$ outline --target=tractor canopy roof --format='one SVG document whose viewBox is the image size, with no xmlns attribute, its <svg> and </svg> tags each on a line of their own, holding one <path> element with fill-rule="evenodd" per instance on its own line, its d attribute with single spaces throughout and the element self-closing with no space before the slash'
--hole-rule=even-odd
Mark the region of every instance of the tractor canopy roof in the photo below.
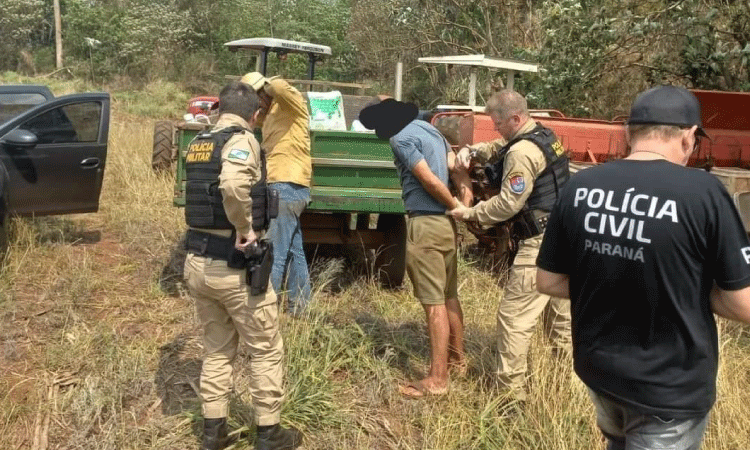
<svg viewBox="0 0 750 450">
<path fill-rule="evenodd" d="M 329 56 L 332 54 L 329 46 L 315 44 L 304 42 L 287 40 L 272 38 L 251 38 L 237 40 L 225 43 L 225 46 L 234 51 L 241 48 L 262 51 L 260 52 L 270 51 L 282 54 L 287 53 L 291 53 L 316 54 L 322 56 Z"/>
</svg>

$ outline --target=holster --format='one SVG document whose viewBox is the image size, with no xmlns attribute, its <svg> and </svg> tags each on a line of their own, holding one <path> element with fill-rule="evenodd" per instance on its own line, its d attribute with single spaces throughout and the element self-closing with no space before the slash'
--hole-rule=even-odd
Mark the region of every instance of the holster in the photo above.
<svg viewBox="0 0 750 450">
<path fill-rule="evenodd" d="M 256 246 L 252 246 L 246 256 L 246 282 L 250 287 L 251 295 L 259 295 L 265 293 L 267 290 L 273 263 L 273 244 L 268 240 L 259 240 Z"/>
<path fill-rule="evenodd" d="M 548 212 L 538 210 L 524 209 L 514 217 L 511 229 L 511 238 L 515 241 L 525 240 L 542 234 L 546 228 L 549 216 Z"/>
</svg>

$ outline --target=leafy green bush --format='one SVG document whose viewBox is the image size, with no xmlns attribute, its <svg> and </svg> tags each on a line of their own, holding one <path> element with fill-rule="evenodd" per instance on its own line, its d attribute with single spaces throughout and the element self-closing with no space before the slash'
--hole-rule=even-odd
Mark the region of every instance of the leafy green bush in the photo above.
<svg viewBox="0 0 750 450">
<path fill-rule="evenodd" d="M 21 58 L 20 51 L 33 49 L 44 40 L 44 36 L 49 33 L 51 26 L 46 19 L 47 6 L 43 0 L 3 0 L 0 4 L 0 37 L 0 68 L 16 69 Z"/>
</svg>

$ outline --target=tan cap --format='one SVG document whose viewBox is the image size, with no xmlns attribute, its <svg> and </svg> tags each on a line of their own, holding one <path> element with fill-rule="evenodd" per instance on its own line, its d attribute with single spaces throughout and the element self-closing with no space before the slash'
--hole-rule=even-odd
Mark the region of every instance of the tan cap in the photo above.
<svg viewBox="0 0 750 450">
<path fill-rule="evenodd" d="M 256 92 L 260 91 L 268 82 L 274 79 L 279 77 L 278 75 L 268 78 L 264 77 L 260 72 L 248 72 L 239 80 L 252 88 Z"/>
<path fill-rule="evenodd" d="M 262 89 L 264 85 L 270 81 L 268 78 L 264 77 L 261 73 L 257 72 L 251 72 L 246 74 L 242 77 L 240 81 L 248 85 L 257 92 Z"/>
</svg>

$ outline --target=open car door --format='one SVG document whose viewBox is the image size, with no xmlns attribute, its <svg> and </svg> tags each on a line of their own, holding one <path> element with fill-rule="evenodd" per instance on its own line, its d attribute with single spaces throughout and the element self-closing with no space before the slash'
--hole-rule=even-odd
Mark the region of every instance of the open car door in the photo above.
<svg viewBox="0 0 750 450">
<path fill-rule="evenodd" d="M 106 159 L 110 111 L 110 98 L 108 93 L 89 93 L 63 96 L 37 106 L 0 125 L 0 158 L 7 172 L 7 206 L 9 214 L 26 215 L 38 215 L 95 212 L 98 207 Z"/>
</svg>

